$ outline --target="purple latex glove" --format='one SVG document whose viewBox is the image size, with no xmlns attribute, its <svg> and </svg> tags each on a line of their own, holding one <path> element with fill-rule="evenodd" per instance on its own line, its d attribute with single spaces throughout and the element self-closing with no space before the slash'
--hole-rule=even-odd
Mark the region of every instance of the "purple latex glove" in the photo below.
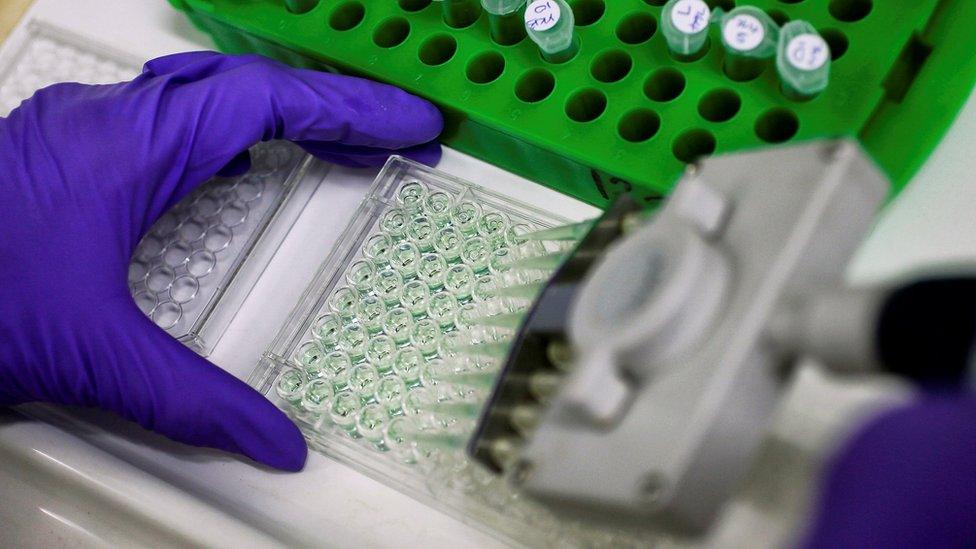
<svg viewBox="0 0 976 549">
<path fill-rule="evenodd" d="M 248 166 L 247 148 L 265 139 L 294 140 L 322 158 L 353 166 L 377 165 L 396 152 L 430 163 L 438 161 L 442 117 L 431 104 L 394 88 L 354 78 L 290 68 L 264 58 L 199 52 L 165 57 L 147 63 L 142 74 L 130 83 L 102 86 L 60 84 L 41 90 L 0 124 L 0 406 L 39 401 L 104 408 L 178 441 L 240 453 L 279 469 L 300 470 L 308 450 L 296 426 L 256 391 L 184 347 L 145 317 L 132 302 L 127 285 L 127 267 L 134 248 L 156 219 L 195 187 L 219 171 L 240 172 Z"/>
<path fill-rule="evenodd" d="M 932 395 L 915 404 L 886 413 L 871 423 L 848 443 L 830 465 L 822 487 L 823 494 L 816 510 L 814 527 L 805 544 L 808 548 L 901 548 L 930 547 L 947 548 L 976 546 L 976 397 L 969 395 Z"/>
</svg>

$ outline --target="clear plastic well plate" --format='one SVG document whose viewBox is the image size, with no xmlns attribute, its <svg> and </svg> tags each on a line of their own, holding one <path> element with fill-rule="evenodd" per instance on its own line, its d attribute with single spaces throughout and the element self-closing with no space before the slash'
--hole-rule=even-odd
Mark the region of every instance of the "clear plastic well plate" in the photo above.
<svg viewBox="0 0 976 549">
<path fill-rule="evenodd" d="M 517 327 L 517 318 L 532 302 L 531 288 L 549 277 L 545 269 L 514 269 L 510 266 L 529 256 L 549 256 L 560 251 L 520 237 L 530 232 L 566 224 L 568 220 L 396 156 L 385 167 L 250 381 L 299 423 L 313 447 L 407 493 L 516 544 L 547 545 L 556 542 L 593 545 L 618 541 L 618 536 L 558 520 L 545 509 L 518 496 L 506 483 L 468 460 L 463 450 L 504 359 L 506 341 Z"/>
<path fill-rule="evenodd" d="M 306 201 L 311 194 L 307 187 L 297 192 L 298 183 L 305 177 L 324 177 L 327 166 L 311 159 L 298 147 L 285 142 L 262 143 L 252 150 L 253 168 L 241 178 L 215 178 L 197 189 L 157 221 L 138 246 L 129 269 L 129 285 L 136 303 L 154 322 L 198 352 L 208 354 L 240 306 L 271 254 L 254 253 L 260 241 L 262 248 L 276 248 L 279 242 L 266 234 L 272 220 L 286 212 L 297 215 L 301 207 L 284 208 L 286 202 Z M 132 57 L 76 34 L 33 20 L 18 31 L 0 50 L 0 116 L 5 116 L 41 88 L 60 82 L 106 84 L 128 80 L 139 74 L 140 63 Z M 295 219 L 281 219 L 281 225 L 287 228 Z"/>
<path fill-rule="evenodd" d="M 209 354 L 264 268 L 261 264 L 244 271 L 245 263 L 259 262 L 252 252 L 265 235 L 267 228 L 302 179 L 323 166 L 310 158 L 298 147 L 287 142 L 278 141 L 260 144 L 251 149 L 252 167 L 248 174 L 233 178 L 216 177 L 198 188 L 160 218 L 140 242 L 130 263 L 128 281 L 135 302 L 156 324 L 201 354 Z M 278 242 L 263 242 L 264 247 L 277 247 Z"/>
<path fill-rule="evenodd" d="M 0 116 L 6 116 L 23 101 L 40 89 L 60 82 L 77 82 L 89 84 L 106 84 L 130 80 L 140 73 L 140 64 L 134 57 L 93 42 L 73 33 L 36 21 L 32 21 L 25 26 L 24 31 L 13 35 L 5 45 L 0 56 Z"/>
</svg>

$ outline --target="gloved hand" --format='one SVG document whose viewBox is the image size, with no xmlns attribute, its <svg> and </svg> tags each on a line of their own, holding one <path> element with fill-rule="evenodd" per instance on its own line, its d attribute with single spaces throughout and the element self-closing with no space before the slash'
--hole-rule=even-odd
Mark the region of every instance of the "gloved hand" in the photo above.
<svg viewBox="0 0 976 549">
<path fill-rule="evenodd" d="M 970 394 L 937 394 L 923 397 L 919 402 L 887 412 L 867 425 L 835 457 L 829 467 L 822 486 L 823 492 L 814 514 L 814 525 L 804 544 L 807 548 L 928 547 L 972 547 L 976 541 L 976 397 Z"/>
<path fill-rule="evenodd" d="M 218 173 L 240 173 L 248 167 L 247 148 L 265 139 L 292 139 L 323 159 L 354 166 L 379 165 L 393 152 L 435 163 L 441 151 L 435 140 L 442 128 L 442 117 L 430 103 L 391 87 L 349 77 L 289 68 L 264 58 L 199 52 L 165 57 L 146 63 L 143 73 L 130 83 L 102 86 L 59 84 L 40 91 L 0 122 L 0 406 L 39 401 L 104 408 L 178 441 L 240 453 L 279 469 L 300 470 L 306 460 L 307 446 L 295 425 L 256 391 L 184 347 L 147 319 L 135 306 L 127 288 L 127 266 L 138 241 L 158 217 L 198 185 Z"/>
</svg>

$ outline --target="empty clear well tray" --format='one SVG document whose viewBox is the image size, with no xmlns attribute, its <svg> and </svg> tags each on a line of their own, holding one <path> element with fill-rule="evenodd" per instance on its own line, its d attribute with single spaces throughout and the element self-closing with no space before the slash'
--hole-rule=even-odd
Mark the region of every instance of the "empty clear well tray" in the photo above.
<svg viewBox="0 0 976 549">
<path fill-rule="evenodd" d="M 310 195 L 309 186 L 297 191 L 298 183 L 305 177 L 324 177 L 327 165 L 310 159 L 300 148 L 286 142 L 263 143 L 252 149 L 252 170 L 240 178 L 212 178 L 158 220 L 138 246 L 129 268 L 129 285 L 136 303 L 154 322 L 198 352 L 208 354 L 222 334 L 263 269 L 259 262 L 270 259 L 270 254 L 255 254 L 256 247 L 275 249 L 279 243 L 265 233 L 279 212 L 300 212 L 300 207 L 285 208 L 286 201 L 306 201 Z M 61 82 L 108 84 L 128 80 L 140 73 L 138 60 L 79 35 L 32 20 L 13 36 L 0 53 L 0 116 L 5 116 L 41 88 Z M 281 225 L 288 228 L 295 219 L 281 219 Z"/>
<path fill-rule="evenodd" d="M 260 244 L 265 248 L 276 248 L 280 241 L 270 242 L 266 231 L 287 200 L 299 200 L 295 191 L 302 179 L 308 177 L 324 177 L 324 165 L 305 154 L 299 147 L 287 142 L 261 143 L 251 149 L 252 167 L 248 174 L 233 178 L 216 177 L 199 187 L 158 220 L 138 245 L 129 268 L 129 284 L 135 302 L 156 324 L 202 354 L 209 354 L 264 269 L 254 249 Z M 271 255 L 267 253 L 263 258 L 265 266 Z M 307 201 L 307 192 L 300 199 Z M 289 226 L 293 220 L 282 221 Z"/>
</svg>

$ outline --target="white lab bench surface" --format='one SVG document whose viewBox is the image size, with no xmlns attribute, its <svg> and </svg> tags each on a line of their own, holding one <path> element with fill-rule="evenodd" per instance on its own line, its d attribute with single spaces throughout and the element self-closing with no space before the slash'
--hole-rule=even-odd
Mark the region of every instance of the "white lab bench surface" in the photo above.
<svg viewBox="0 0 976 549">
<path fill-rule="evenodd" d="M 388 547 L 490 547 L 500 543 L 483 531 L 427 506 L 318 453 L 311 453 L 305 471 L 298 474 L 278 473 L 223 453 L 180 446 L 101 412 L 43 407 L 30 409 L 30 418 L 17 411 L 0 412 L 0 544 L 9 546 L 110 545 L 208 545 L 250 547 L 281 544 Z M 943 144 L 908 189 L 889 207 L 851 268 L 851 279 L 857 283 L 888 279 L 927 265 L 976 261 L 976 197 L 971 150 L 976 144 L 976 101 L 971 100 Z M 335 168 L 319 187 L 211 356 L 212 362 L 246 380 L 364 195 L 376 172 Z M 38 0 L 22 21 L 41 20 L 144 59 L 180 51 L 213 48 L 211 42 L 163 0 Z M 835 382 L 810 373 L 786 406 L 799 410 L 777 422 L 776 436 L 800 453 L 815 456 L 828 446 L 840 417 L 887 390 L 874 386 Z M 577 220 L 594 214 L 595 209 L 454 151 L 447 151 L 440 169 Z M 755 503 L 747 490 L 731 508 L 715 539 L 738 545 L 762 537 L 779 540 L 798 507 L 776 510 Z M 779 476 L 809 475 L 810 467 L 797 466 Z M 823 406 L 825 394 L 830 394 L 831 406 Z"/>
</svg>

